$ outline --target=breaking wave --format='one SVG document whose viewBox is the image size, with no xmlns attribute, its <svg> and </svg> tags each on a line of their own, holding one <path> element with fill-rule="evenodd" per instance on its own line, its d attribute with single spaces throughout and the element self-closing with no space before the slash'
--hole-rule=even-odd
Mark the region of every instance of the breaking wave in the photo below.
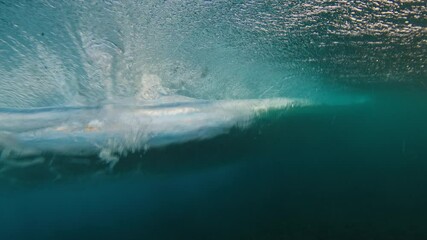
<svg viewBox="0 0 427 240">
<path fill-rule="evenodd" d="M 34 165 L 47 161 L 46 155 L 77 156 L 96 156 L 111 167 L 124 155 L 150 148 L 176 143 L 210 138 L 227 132 L 234 127 L 248 125 L 259 112 L 311 105 L 358 103 L 366 99 L 366 93 L 359 94 L 363 87 L 378 83 L 398 82 L 424 84 L 426 72 L 425 18 L 426 9 L 422 1 L 323 2 L 319 1 L 179 1 L 59 1 L 44 0 L 22 3 L 0 0 L 0 125 L 1 171 Z"/>
</svg>

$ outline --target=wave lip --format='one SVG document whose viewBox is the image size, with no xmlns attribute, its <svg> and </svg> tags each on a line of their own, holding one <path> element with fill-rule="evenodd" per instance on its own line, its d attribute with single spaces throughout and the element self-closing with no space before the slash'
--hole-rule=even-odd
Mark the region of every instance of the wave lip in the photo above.
<svg viewBox="0 0 427 240">
<path fill-rule="evenodd" d="M 102 159 L 114 165 L 121 155 L 146 149 L 150 147 L 157 147 L 194 140 L 210 138 L 227 132 L 234 127 L 246 127 L 256 115 L 264 111 L 287 108 L 299 105 L 308 105 L 307 101 L 283 98 L 271 99 L 231 100 L 208 101 L 182 97 L 165 97 L 155 101 L 151 100 L 132 105 L 120 103 L 94 107 L 75 107 L 24 109 L 19 110 L 5 109 L 0 109 L 0 150 L 2 148 L 1 161 L 5 162 L 16 159 L 41 156 L 45 153 L 72 156 L 90 156 L 97 155 Z"/>
</svg>

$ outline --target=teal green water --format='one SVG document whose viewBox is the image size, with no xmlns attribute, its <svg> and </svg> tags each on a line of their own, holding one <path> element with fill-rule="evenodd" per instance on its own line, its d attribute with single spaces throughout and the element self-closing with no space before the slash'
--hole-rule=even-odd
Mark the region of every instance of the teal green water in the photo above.
<svg viewBox="0 0 427 240">
<path fill-rule="evenodd" d="M 124 1 L 102 0 L 74 1 L 42 0 L 36 1 L 0 0 L 0 240 L 40 239 L 182 239 L 327 240 L 422 240 L 427 239 L 427 46 L 426 42 L 427 10 L 424 1 L 392 1 L 241 0 L 128 0 Z M 277 107 L 272 100 L 297 99 L 289 105 Z M 149 145 L 156 138 L 169 144 Z"/>
<path fill-rule="evenodd" d="M 61 183 L 24 187 L 7 188 L 2 191 L 0 201 L 1 239 L 73 239 L 77 236 L 82 239 L 278 239 L 426 239 L 425 218 L 427 213 L 425 184 L 427 184 L 427 151 L 425 147 L 427 140 L 427 98 L 422 91 L 408 90 L 371 92 L 372 101 L 350 106 L 330 106 L 301 108 L 264 113 L 250 128 L 233 130 L 228 134 L 208 140 L 185 143 L 152 150 L 122 159 L 113 172 L 103 177 L 85 176 L 85 171 L 71 165 L 64 166 L 72 178 Z M 33 171 L 33 175 L 25 178 L 33 184 L 47 176 Z"/>
</svg>

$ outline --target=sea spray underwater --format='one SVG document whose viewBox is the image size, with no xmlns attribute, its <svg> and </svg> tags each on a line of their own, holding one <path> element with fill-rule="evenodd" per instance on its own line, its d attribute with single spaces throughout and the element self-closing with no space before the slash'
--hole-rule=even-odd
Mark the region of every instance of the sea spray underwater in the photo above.
<svg viewBox="0 0 427 240">
<path fill-rule="evenodd" d="M 193 140 L 212 138 L 217 135 L 226 133 L 232 127 L 248 125 L 253 117 L 267 110 L 306 105 L 308 102 L 286 99 L 217 101 L 213 102 L 196 100 L 187 98 L 181 99 L 175 97 L 170 99 L 158 99 L 154 102 L 146 100 L 144 105 L 137 106 L 115 105 L 107 105 L 101 108 L 55 108 L 39 109 L 35 111 L 11 111 L 3 110 L 1 123 L 3 132 L 2 143 L 2 163 L 6 166 L 1 170 L 5 171 L 13 166 L 24 167 L 44 162 L 44 158 L 39 158 L 44 154 L 80 157 L 97 156 L 113 168 L 122 156 L 130 152 L 136 152 L 146 150 L 150 147 L 156 147 Z M 21 159 L 39 157 L 34 161 L 29 161 L 25 165 Z"/>
<path fill-rule="evenodd" d="M 120 2 L 96 1 L 70 2 L 43 1 L 21 4 L 4 2 L 2 12 L 4 25 L 2 43 L 4 56 L 0 71 L 5 76 L 0 89 L 1 124 L 2 172 L 48 162 L 57 155 L 72 156 L 98 156 L 100 161 L 117 163 L 123 153 L 146 150 L 152 145 L 162 145 L 212 137 L 250 120 L 262 108 L 264 112 L 276 108 L 289 108 L 289 100 L 294 105 L 346 104 L 359 102 L 366 98 L 364 94 L 335 83 L 325 84 L 319 80 L 323 77 L 308 70 L 311 59 L 300 60 L 294 55 L 306 47 L 282 38 L 284 33 L 278 33 L 276 23 L 272 24 L 271 32 L 260 35 L 258 27 L 251 26 L 252 16 L 238 16 L 250 10 L 254 14 L 269 5 L 254 3 L 243 5 L 239 3 L 199 1 L 188 2 L 174 1 L 141 3 L 137 1 Z M 276 2 L 270 6 L 283 7 L 279 15 L 296 14 L 301 10 L 293 10 Z M 281 46 L 288 46 L 288 50 L 268 46 L 276 41 L 284 42 Z M 296 21 L 291 17 L 283 20 L 283 25 Z M 31 12 L 32 20 L 20 17 Z M 281 59 L 287 51 L 286 60 Z"/>
<path fill-rule="evenodd" d="M 106 239 L 426 239 L 426 193 L 427 150 L 426 43 L 427 10 L 424 1 L 79 1 L 0 1 L 0 239 Z"/>
</svg>

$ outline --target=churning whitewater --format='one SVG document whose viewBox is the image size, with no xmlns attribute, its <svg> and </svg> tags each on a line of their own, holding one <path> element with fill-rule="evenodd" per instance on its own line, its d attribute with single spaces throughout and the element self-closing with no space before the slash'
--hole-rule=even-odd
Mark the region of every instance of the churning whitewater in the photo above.
<svg viewBox="0 0 427 240">
<path fill-rule="evenodd" d="M 98 107 L 76 107 L 25 109 L 16 110 L 10 109 L 0 109 L 0 146 L 2 150 L 0 164 L 10 167 L 19 165 L 19 159 L 40 157 L 44 154 L 56 154 L 66 156 L 90 156 L 97 155 L 102 159 L 113 165 L 119 160 L 120 155 L 125 155 L 129 152 L 145 150 L 150 147 L 156 147 L 193 140 L 210 138 L 225 133 L 233 127 L 243 127 L 249 124 L 256 115 L 264 111 L 307 105 L 307 101 L 288 99 L 242 100 L 224 101 L 213 101 L 199 100 L 183 97 L 166 97 L 153 101 L 146 101 L 137 105 L 112 104 Z M 32 163 L 38 163 L 43 160 L 38 158 Z"/>
<path fill-rule="evenodd" d="M 0 0 L 0 240 L 146 239 L 151 240 L 189 239 L 318 240 L 427 240 L 427 93 L 427 6 L 424 0 L 52 0 Z"/>
</svg>

